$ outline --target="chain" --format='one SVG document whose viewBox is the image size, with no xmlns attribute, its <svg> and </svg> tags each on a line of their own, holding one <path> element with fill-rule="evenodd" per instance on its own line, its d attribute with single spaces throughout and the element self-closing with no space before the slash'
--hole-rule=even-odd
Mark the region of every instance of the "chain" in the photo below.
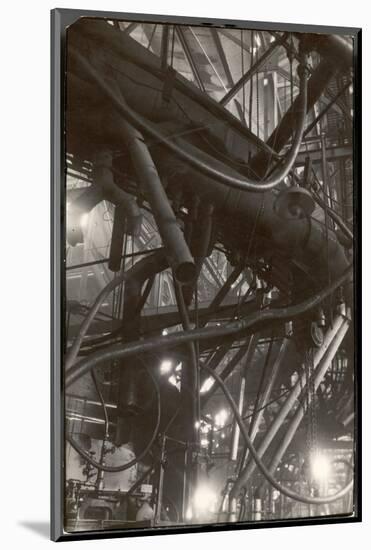
<svg viewBox="0 0 371 550">
<path fill-rule="evenodd" d="M 306 387 L 306 399 L 307 421 L 307 446 L 308 466 L 310 466 L 311 459 L 316 453 L 318 449 L 317 446 L 317 422 L 316 399 L 314 369 L 314 350 L 312 348 L 306 352 L 305 357 Z"/>
</svg>

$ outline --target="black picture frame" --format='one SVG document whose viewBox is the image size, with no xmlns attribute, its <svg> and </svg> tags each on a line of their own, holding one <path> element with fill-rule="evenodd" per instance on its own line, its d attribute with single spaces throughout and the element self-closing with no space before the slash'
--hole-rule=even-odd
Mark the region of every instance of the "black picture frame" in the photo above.
<svg viewBox="0 0 371 550">
<path fill-rule="evenodd" d="M 51 13 L 51 256 L 51 301 L 52 305 L 51 320 L 51 460 L 51 538 L 55 541 L 66 541 L 199 532 L 210 532 L 291 526 L 362 522 L 361 423 L 361 391 L 362 383 L 361 360 L 361 321 L 362 311 L 361 288 L 361 175 L 361 158 L 362 82 L 361 67 L 362 45 L 362 30 L 358 28 L 314 25 L 299 25 L 287 23 L 263 22 L 148 14 L 127 13 L 104 11 L 65 9 L 53 9 Z M 65 287 L 64 279 L 65 259 L 64 243 L 66 231 L 63 206 L 65 202 L 64 181 L 65 177 L 64 119 L 66 29 L 81 17 L 94 17 L 153 23 L 182 24 L 200 26 L 263 30 L 268 28 L 277 31 L 344 34 L 353 36 L 354 42 L 354 96 L 355 100 L 353 150 L 354 182 L 354 293 L 355 312 L 354 321 L 356 368 L 356 419 L 355 436 L 357 440 L 357 449 L 355 469 L 356 501 L 356 513 L 352 516 L 266 521 L 258 523 L 188 525 L 184 527 L 166 527 L 146 529 L 113 530 L 68 533 L 63 530 L 63 497 L 64 487 L 63 462 L 64 413 L 63 408 L 63 353 L 64 329 L 62 318 L 64 311 Z"/>
</svg>

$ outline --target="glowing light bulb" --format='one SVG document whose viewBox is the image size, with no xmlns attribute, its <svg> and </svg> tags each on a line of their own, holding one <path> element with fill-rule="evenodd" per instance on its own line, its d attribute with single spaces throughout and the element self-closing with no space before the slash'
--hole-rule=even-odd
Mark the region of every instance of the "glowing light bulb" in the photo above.
<svg viewBox="0 0 371 550">
<path fill-rule="evenodd" d="M 330 474 L 331 468 L 329 460 L 327 456 L 320 452 L 316 452 L 311 459 L 311 469 L 314 480 L 315 479 L 318 481 L 323 481 L 327 480 Z"/>
<path fill-rule="evenodd" d="M 172 362 L 169 360 L 163 360 L 160 366 L 160 370 L 161 374 L 166 374 L 172 371 Z"/>
<path fill-rule="evenodd" d="M 81 216 L 80 223 L 81 228 L 86 228 L 88 224 L 89 218 L 89 214 L 87 213 L 85 213 Z"/>
<path fill-rule="evenodd" d="M 216 503 L 217 499 L 215 492 L 206 484 L 201 484 L 196 490 L 194 494 L 194 506 L 195 510 L 199 513 L 212 512 L 215 508 Z"/>
</svg>

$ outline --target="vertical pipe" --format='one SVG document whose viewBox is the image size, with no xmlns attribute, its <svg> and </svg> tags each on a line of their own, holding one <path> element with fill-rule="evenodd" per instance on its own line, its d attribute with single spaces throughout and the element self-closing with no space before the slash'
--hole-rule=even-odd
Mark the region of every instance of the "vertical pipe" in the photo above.
<svg viewBox="0 0 371 550">
<path fill-rule="evenodd" d="M 256 436 L 261 422 L 262 417 L 264 413 L 264 408 L 269 399 L 277 377 L 282 360 L 286 352 L 289 342 L 289 341 L 286 337 L 283 341 L 278 354 L 272 368 L 272 371 L 262 397 L 259 403 L 258 407 L 258 411 L 251 429 L 251 441 L 254 442 Z M 248 457 L 248 452 L 246 452 L 243 463 L 244 466 Z"/>
<path fill-rule="evenodd" d="M 268 448 L 289 413 L 292 409 L 307 381 L 305 372 L 304 371 L 297 381 L 289 396 L 281 408 L 275 419 L 269 428 L 264 438 L 257 451 L 261 458 Z M 343 317 L 339 314 L 332 326 L 328 331 L 325 336 L 323 344 L 317 351 L 314 356 L 314 368 L 317 367 L 343 323 Z M 254 471 L 256 466 L 254 461 L 249 461 L 240 474 L 231 492 L 232 497 L 238 496 L 240 490 L 246 483 Z"/>
<path fill-rule="evenodd" d="M 314 374 L 314 391 L 316 392 L 333 360 L 342 342 L 349 327 L 350 321 L 346 319 L 339 330 Z M 270 465 L 270 473 L 274 474 L 275 471 L 292 440 L 305 414 L 304 408 L 301 405 L 297 410 L 287 429 Z"/>
<path fill-rule="evenodd" d="M 159 523 L 161 519 L 161 512 L 163 497 L 163 493 L 164 471 L 164 462 L 166 442 L 166 437 L 164 434 L 162 438 L 161 452 L 161 456 L 159 473 L 158 490 L 156 506 L 155 519 L 155 524 Z"/>
<path fill-rule="evenodd" d="M 111 271 L 116 272 L 120 271 L 121 267 L 121 263 L 123 251 L 123 247 L 124 237 L 126 229 L 126 225 L 125 206 L 121 204 L 115 207 L 114 218 L 112 230 L 112 234 L 110 247 L 109 256 L 108 266 Z"/>
<path fill-rule="evenodd" d="M 230 461 L 236 461 L 238 452 L 239 439 L 240 433 L 240 429 L 236 422 L 234 428 L 232 442 L 232 446 L 230 456 Z M 241 380 L 239 398 L 238 407 L 239 415 L 241 416 L 243 412 L 245 389 L 246 382 L 245 371 L 242 375 Z"/>
</svg>

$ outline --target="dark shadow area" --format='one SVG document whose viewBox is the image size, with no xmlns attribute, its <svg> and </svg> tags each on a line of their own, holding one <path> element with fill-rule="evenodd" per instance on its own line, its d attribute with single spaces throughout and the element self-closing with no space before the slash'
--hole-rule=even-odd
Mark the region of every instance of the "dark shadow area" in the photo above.
<svg viewBox="0 0 371 550">
<path fill-rule="evenodd" d="M 43 538 L 45 538 L 49 539 L 50 537 L 50 526 L 49 522 L 35 521 L 20 521 L 18 524 L 21 526 L 34 532 Z"/>
</svg>

